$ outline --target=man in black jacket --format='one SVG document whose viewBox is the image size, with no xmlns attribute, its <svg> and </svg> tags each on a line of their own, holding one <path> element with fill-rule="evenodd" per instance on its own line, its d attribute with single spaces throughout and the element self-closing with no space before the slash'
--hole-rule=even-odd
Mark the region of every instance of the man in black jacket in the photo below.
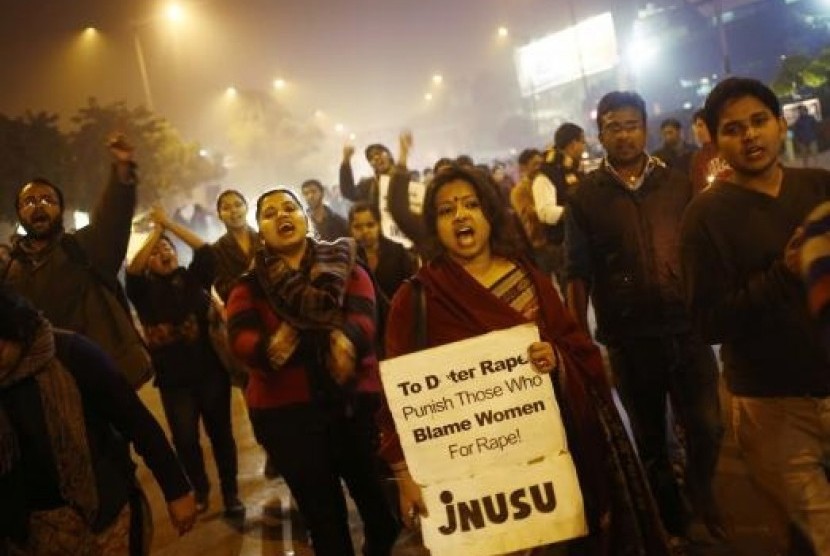
<svg viewBox="0 0 830 556">
<path fill-rule="evenodd" d="M 318 179 L 310 179 L 303 182 L 301 186 L 301 192 L 307 207 L 308 214 L 320 238 L 326 241 L 333 241 L 349 235 L 349 226 L 346 220 L 324 203 L 324 187 Z"/>
<path fill-rule="evenodd" d="M 691 185 L 687 176 L 670 169 L 645 153 L 646 119 L 644 100 L 634 92 L 613 92 L 602 97 L 597 109 L 597 125 L 606 156 L 600 167 L 586 176 L 570 201 L 566 215 L 567 305 L 587 333 L 588 294 L 593 302 L 598 322 L 597 338 L 606 344 L 617 389 L 630 419 L 637 447 L 667 530 L 677 544 L 682 544 L 687 531 L 688 521 L 682 495 L 669 462 L 666 437 L 666 396 L 670 397 L 674 414 L 685 431 L 689 493 L 691 500 L 713 534 L 722 535 L 711 487 L 722 433 L 717 392 L 717 367 L 711 347 L 705 344 L 694 334 L 684 306 L 680 276 L 678 241 L 680 218 L 691 197 Z"/>
<path fill-rule="evenodd" d="M 153 376 L 149 356 L 133 325 L 117 276 L 126 253 L 136 201 L 137 176 L 132 147 L 123 136 L 115 136 L 110 139 L 109 147 L 113 160 L 110 179 L 92 213 L 90 224 L 73 233 L 63 231 L 64 199 L 60 188 L 44 179 L 36 179 L 22 186 L 16 196 L 17 216 L 26 233 L 16 241 L 7 268 L 0 270 L 0 281 L 8 284 L 31 301 L 54 325 L 84 334 L 96 343 L 113 359 L 132 385 L 136 388 Z"/>
</svg>

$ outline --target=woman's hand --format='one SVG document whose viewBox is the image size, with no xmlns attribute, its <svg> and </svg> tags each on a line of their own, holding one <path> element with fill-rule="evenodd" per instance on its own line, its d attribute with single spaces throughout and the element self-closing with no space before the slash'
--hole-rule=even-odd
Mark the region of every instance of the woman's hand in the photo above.
<svg viewBox="0 0 830 556">
<path fill-rule="evenodd" d="M 330 334 L 330 345 L 328 361 L 328 367 L 334 379 L 338 384 L 342 385 L 348 382 L 354 377 L 356 369 L 356 351 L 354 346 L 341 330 L 335 329 Z"/>
<path fill-rule="evenodd" d="M 168 217 L 166 212 L 160 204 L 156 203 L 151 207 L 149 214 L 150 218 L 156 226 L 163 229 L 168 227 L 170 221 Z"/>
<path fill-rule="evenodd" d="M 181 536 L 191 530 L 195 522 L 197 513 L 194 494 L 190 491 L 188 494 L 167 503 L 167 508 L 171 523 Z"/>
<path fill-rule="evenodd" d="M 544 374 L 548 374 L 558 367 L 558 356 L 551 343 L 542 341 L 531 343 L 528 349 L 528 357 L 531 364 L 536 372 Z"/>
<path fill-rule="evenodd" d="M 282 323 L 271 337 L 266 352 L 270 364 L 273 369 L 279 369 L 288 359 L 294 351 L 299 343 L 299 334 L 295 328 L 286 323 Z"/>
<path fill-rule="evenodd" d="M 408 528 L 413 528 L 417 523 L 417 516 L 427 516 L 428 512 L 423 500 L 420 486 L 413 480 L 407 468 L 394 471 L 399 493 L 399 502 L 400 512 L 404 525 Z"/>
</svg>

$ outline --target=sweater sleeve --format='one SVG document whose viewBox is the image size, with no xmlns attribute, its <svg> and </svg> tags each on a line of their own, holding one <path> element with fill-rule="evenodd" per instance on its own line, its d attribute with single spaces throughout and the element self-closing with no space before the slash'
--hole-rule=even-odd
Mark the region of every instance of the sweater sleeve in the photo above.
<svg viewBox="0 0 830 556">
<path fill-rule="evenodd" d="M 110 178 L 91 215 L 90 224 L 77 232 L 76 236 L 92 266 L 107 274 L 117 274 L 126 255 L 136 202 L 135 164 L 130 166 L 130 178 L 123 182 L 119 179 L 119 174 L 114 164 Z"/>
<path fill-rule="evenodd" d="M 682 221 L 680 242 L 682 271 L 686 301 L 699 332 L 707 343 L 714 344 L 745 335 L 772 320 L 779 314 L 779 308 L 787 304 L 788 293 L 799 287 L 799 279 L 787 269 L 782 257 L 772 262 L 765 270 L 752 273 L 740 284 L 733 279 L 735 273 L 729 267 L 730 257 L 718 249 L 717 242 L 693 203 L 687 211 Z"/>
<path fill-rule="evenodd" d="M 194 282 L 199 284 L 204 290 L 209 290 L 216 277 L 217 271 L 217 257 L 210 244 L 205 244 L 194 250 L 193 258 L 187 270 L 189 276 Z"/>
<path fill-rule="evenodd" d="M 539 174 L 534 179 L 532 183 L 532 192 L 534 205 L 540 221 L 545 224 L 552 225 L 558 223 L 565 209 L 557 204 L 556 189 L 549 179 L 543 174 Z"/>
<path fill-rule="evenodd" d="M 354 174 L 351 166 L 349 162 L 343 162 L 339 168 L 340 189 L 341 195 L 345 198 L 353 202 L 367 200 L 368 196 L 368 191 L 360 187 L 364 183 L 355 184 Z"/>
<path fill-rule="evenodd" d="M 131 442 L 150 470 L 161 488 L 167 501 L 179 498 L 191 490 L 190 485 L 180 466 L 177 458 L 158 423 L 108 357 L 95 345 L 81 336 L 72 334 L 67 355 L 67 363 L 85 399 L 91 400 L 97 413 L 110 423 L 125 438 Z"/>
<path fill-rule="evenodd" d="M 589 240 L 581 221 L 581 213 L 578 206 L 572 203 L 565 215 L 564 225 L 565 235 L 565 275 L 567 281 L 578 279 L 590 284 L 593 277 L 593 267 Z"/>
<path fill-rule="evenodd" d="M 226 306 L 228 336 L 230 348 L 234 356 L 245 365 L 251 368 L 265 370 L 270 368 L 266 352 L 268 340 L 268 334 L 256 303 L 254 294 L 249 284 L 240 280 L 231 290 Z"/>
<path fill-rule="evenodd" d="M 420 251 L 426 235 L 425 225 L 422 216 L 411 211 L 410 204 L 410 175 L 408 170 L 401 166 L 395 166 L 391 174 L 387 199 L 388 209 L 401 232 L 409 238 Z"/>
<path fill-rule="evenodd" d="M 413 290 L 410 282 L 405 282 L 399 288 L 392 301 L 386 328 L 386 355 L 391 358 L 409 353 L 413 348 L 414 339 L 413 296 Z M 391 464 L 400 462 L 404 460 L 403 450 L 385 394 L 381 402 L 381 406 L 376 415 L 376 420 L 380 433 L 380 443 L 378 451 L 381 458 Z"/>
<path fill-rule="evenodd" d="M 357 359 L 361 360 L 368 355 L 373 355 L 376 330 L 376 303 L 373 283 L 367 272 L 357 264 L 353 270 L 348 282 L 344 304 L 346 318 L 343 327 L 343 332 L 349 339 L 356 349 Z"/>
</svg>

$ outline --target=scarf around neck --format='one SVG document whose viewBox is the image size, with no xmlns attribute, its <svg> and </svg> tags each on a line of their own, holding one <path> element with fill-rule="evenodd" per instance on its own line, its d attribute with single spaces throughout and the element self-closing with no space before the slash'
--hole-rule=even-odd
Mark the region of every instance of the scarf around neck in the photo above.
<svg viewBox="0 0 830 556">
<path fill-rule="evenodd" d="M 37 385 L 41 401 L 41 406 L 57 470 L 59 490 L 63 499 L 80 513 L 88 523 L 92 523 L 98 515 L 98 496 L 86 431 L 82 400 L 75 380 L 56 356 L 53 329 L 47 320 L 43 319 L 34 340 L 15 367 L 0 376 L 0 394 L 25 380 L 33 378 Z M 19 445 L 15 431 L 4 407 L 0 404 L 0 475 L 7 473 L 20 460 Z"/>
<path fill-rule="evenodd" d="M 356 244 L 353 238 L 341 238 L 333 242 L 318 242 L 308 237 L 306 250 L 298 270 L 290 268 L 283 258 L 264 249 L 258 250 L 255 259 L 255 275 L 271 306 L 280 318 L 299 330 L 340 328 L 346 318 L 343 307 L 349 278 L 356 262 Z"/>
</svg>

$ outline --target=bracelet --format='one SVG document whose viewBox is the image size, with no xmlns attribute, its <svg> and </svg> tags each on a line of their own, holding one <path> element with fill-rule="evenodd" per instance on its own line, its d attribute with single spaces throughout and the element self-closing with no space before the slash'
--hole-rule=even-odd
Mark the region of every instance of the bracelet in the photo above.
<svg viewBox="0 0 830 556">
<path fill-rule="evenodd" d="M 389 464 L 390 469 L 394 472 L 402 471 L 406 471 L 408 470 L 408 466 L 405 460 L 402 460 L 402 461 L 391 464 Z"/>
</svg>

